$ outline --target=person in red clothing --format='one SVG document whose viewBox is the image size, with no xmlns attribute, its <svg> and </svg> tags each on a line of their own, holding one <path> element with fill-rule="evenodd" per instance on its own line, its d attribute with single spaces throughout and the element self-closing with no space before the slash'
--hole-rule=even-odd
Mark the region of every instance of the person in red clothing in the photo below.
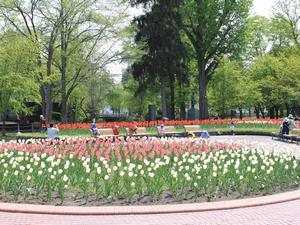
<svg viewBox="0 0 300 225">
<path fill-rule="evenodd" d="M 46 120 L 43 115 L 40 115 L 40 132 L 46 132 L 47 128 L 47 124 Z"/>
<path fill-rule="evenodd" d="M 137 122 L 133 121 L 130 126 L 129 128 L 130 134 L 137 134 L 137 131 L 138 127 L 137 126 Z"/>
<path fill-rule="evenodd" d="M 119 126 L 117 125 L 116 124 L 113 128 L 113 134 L 114 134 L 113 139 L 114 143 L 118 138 L 119 134 L 119 128 L 118 130 Z"/>
<path fill-rule="evenodd" d="M 118 130 L 119 126 L 115 125 L 113 128 L 113 132 L 114 136 L 118 136 L 119 134 L 119 128 Z"/>
</svg>

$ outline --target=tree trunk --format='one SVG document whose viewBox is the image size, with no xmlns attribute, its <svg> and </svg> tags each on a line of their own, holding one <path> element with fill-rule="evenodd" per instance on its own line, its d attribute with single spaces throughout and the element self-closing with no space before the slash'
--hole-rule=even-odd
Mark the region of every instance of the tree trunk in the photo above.
<svg viewBox="0 0 300 225">
<path fill-rule="evenodd" d="M 52 85 L 51 83 L 49 84 L 44 84 L 43 91 L 44 95 L 43 100 L 43 115 L 44 115 L 46 120 L 49 124 L 52 120 L 53 105 L 52 96 Z M 49 77 L 52 75 L 52 65 L 54 50 L 54 45 L 57 35 L 57 29 L 55 28 L 53 28 L 51 34 L 48 47 L 47 69 L 47 73 L 46 76 Z"/>
<path fill-rule="evenodd" d="M 43 114 L 45 118 L 47 121 L 46 115 L 45 117 L 46 111 L 46 103 L 45 96 L 44 85 L 41 85 L 40 87 L 40 91 L 42 102 L 41 101 L 42 111 L 42 116 Z"/>
<path fill-rule="evenodd" d="M 277 108 L 276 107 L 275 114 L 276 119 L 280 118 L 279 117 L 279 109 Z"/>
<path fill-rule="evenodd" d="M 67 121 L 67 102 L 65 97 L 63 93 L 62 92 L 61 107 L 61 120 L 63 123 L 67 123 L 68 119 Z"/>
<path fill-rule="evenodd" d="M 243 118 L 243 113 L 242 108 L 239 108 L 239 115 L 241 121 Z"/>
<path fill-rule="evenodd" d="M 280 117 L 283 118 L 284 116 L 284 110 L 282 106 L 281 105 L 279 112 L 280 110 Z"/>
<path fill-rule="evenodd" d="M 252 115 L 251 108 L 249 108 L 249 117 L 251 118 Z"/>
<path fill-rule="evenodd" d="M 259 107 L 257 106 L 255 106 L 255 110 L 256 118 L 259 119 L 260 118 Z"/>
<path fill-rule="evenodd" d="M 207 95 L 206 97 L 207 91 L 207 78 L 205 70 L 205 65 L 204 60 L 199 60 L 198 58 L 198 64 L 199 82 L 199 119 L 208 119 L 209 117 L 208 112 L 208 108 Z"/>
<path fill-rule="evenodd" d="M 288 116 L 290 112 L 290 108 L 288 103 L 284 104 L 286 105 L 286 116 Z"/>
<path fill-rule="evenodd" d="M 178 93 L 180 112 L 180 118 L 181 120 L 185 120 L 186 118 L 186 107 L 184 99 L 183 86 L 185 86 L 181 83 L 179 83 L 179 88 Z"/>
<path fill-rule="evenodd" d="M 296 105 L 297 104 L 293 103 L 291 112 L 295 117 L 296 115 Z"/>
<path fill-rule="evenodd" d="M 175 99 L 174 84 L 174 80 L 171 78 L 169 83 L 170 87 L 170 119 L 173 120 L 175 119 Z"/>
<path fill-rule="evenodd" d="M 166 96 L 165 78 L 163 77 L 161 77 L 161 96 L 162 112 L 162 117 L 167 117 L 167 111 Z"/>
<path fill-rule="evenodd" d="M 60 57 L 61 61 L 61 119 L 63 123 L 66 123 L 67 121 L 67 101 L 66 84 L 66 80 L 67 60 L 67 38 L 66 25 L 66 21 L 63 21 L 61 24 L 60 30 L 61 44 L 61 53 Z M 62 3 L 61 8 L 61 12 L 60 17 L 63 18 L 65 17 L 63 2 Z"/>
<path fill-rule="evenodd" d="M 234 110 L 231 110 L 230 114 L 231 120 L 233 119 L 234 115 Z"/>
<path fill-rule="evenodd" d="M 275 109 L 273 105 L 272 108 L 271 106 L 269 110 L 270 118 L 270 119 L 274 119 L 275 117 Z"/>
<path fill-rule="evenodd" d="M 181 120 L 185 120 L 186 118 L 186 111 L 185 107 L 186 107 L 184 102 L 181 102 L 180 105 L 180 118 Z"/>
<path fill-rule="evenodd" d="M 264 109 L 260 107 L 259 109 L 261 113 L 263 118 L 265 118 L 265 116 Z"/>
<path fill-rule="evenodd" d="M 51 84 L 44 84 L 43 87 L 45 95 L 45 104 L 44 102 L 45 107 L 44 112 L 44 116 L 47 122 L 50 123 L 51 123 L 52 119 L 52 113 L 53 109 L 52 100 L 52 88 Z"/>
<path fill-rule="evenodd" d="M 47 83 L 41 85 L 41 89 L 42 103 L 42 113 L 44 116 L 47 122 L 50 123 L 52 119 L 52 113 L 53 109 L 52 102 L 52 88 L 51 84 Z M 47 65 L 47 72 L 46 76 L 50 76 L 51 74 L 51 70 L 53 51 L 52 54 L 49 60 L 49 56 L 48 54 Z M 37 58 L 37 64 L 40 69 L 42 66 L 42 62 L 40 54 Z M 44 78 L 42 72 L 39 73 L 39 75 L 41 80 L 45 79 Z"/>
</svg>

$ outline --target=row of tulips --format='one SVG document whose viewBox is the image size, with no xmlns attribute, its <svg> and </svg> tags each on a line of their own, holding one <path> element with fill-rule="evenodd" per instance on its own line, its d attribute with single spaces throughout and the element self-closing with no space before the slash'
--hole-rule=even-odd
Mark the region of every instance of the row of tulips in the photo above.
<svg viewBox="0 0 300 225">
<path fill-rule="evenodd" d="M 53 192 L 58 191 L 62 203 L 66 191 L 79 190 L 84 194 L 86 202 L 91 194 L 109 201 L 125 198 L 130 202 L 134 194 L 140 197 L 148 195 L 154 200 L 158 200 L 164 191 L 170 191 L 173 197 L 178 200 L 186 198 L 187 193 L 192 193 L 194 199 L 204 195 L 209 200 L 217 194 L 221 193 L 226 195 L 232 192 L 237 192 L 242 196 L 252 192 L 270 192 L 279 187 L 283 189 L 292 185 L 298 185 L 300 168 L 298 160 L 290 154 L 285 153 L 265 151 L 249 144 L 245 144 L 226 142 L 211 141 L 199 139 L 168 139 L 144 138 L 138 139 L 130 138 L 121 141 L 113 142 L 109 139 L 105 140 L 77 138 L 61 141 L 33 142 L 29 143 L 21 142 L 5 142 L 0 144 L 0 191 L 8 194 L 12 194 L 16 200 L 22 196 L 26 201 L 33 192 L 38 199 L 42 193 L 46 194 L 47 200 L 51 201 Z"/>
<path fill-rule="evenodd" d="M 280 124 L 282 123 L 282 119 L 258 119 L 236 120 L 231 120 L 225 119 L 223 120 L 175 120 L 163 121 L 159 120 L 155 121 L 142 121 L 136 122 L 138 127 L 145 127 L 158 126 L 162 124 L 167 125 L 195 125 L 200 124 L 198 125 L 209 124 L 228 124 L 232 122 L 236 124 Z M 59 128 L 64 129 L 88 129 L 91 127 L 91 123 L 76 123 L 74 124 L 58 124 Z M 102 123 L 97 123 L 97 127 L 102 128 L 108 128 L 116 126 L 116 125 L 120 127 L 130 127 L 131 123 L 129 122 L 104 122 Z"/>
</svg>

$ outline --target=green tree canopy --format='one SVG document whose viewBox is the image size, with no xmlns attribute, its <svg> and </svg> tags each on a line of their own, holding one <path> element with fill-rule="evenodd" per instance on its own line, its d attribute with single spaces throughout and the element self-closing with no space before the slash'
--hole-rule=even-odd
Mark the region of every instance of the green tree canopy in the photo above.
<svg viewBox="0 0 300 225">
<path fill-rule="evenodd" d="M 38 71 L 36 65 L 36 54 L 38 54 L 38 49 L 27 40 L 13 33 L 7 33 L 1 36 L 0 59 L 0 113 L 4 114 L 11 112 L 18 114 L 29 114 L 30 110 L 26 106 L 25 102 L 34 102 L 39 103 L 40 99 L 39 86 L 37 82 Z M 5 124 L 5 116 L 1 119 Z"/>
</svg>

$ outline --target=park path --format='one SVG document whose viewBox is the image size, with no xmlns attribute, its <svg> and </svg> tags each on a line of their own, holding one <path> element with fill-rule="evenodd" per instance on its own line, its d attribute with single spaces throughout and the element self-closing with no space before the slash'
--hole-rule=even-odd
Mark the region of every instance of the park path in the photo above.
<svg viewBox="0 0 300 225">
<path fill-rule="evenodd" d="M 128 225 L 209 225 L 263 225 L 300 225 L 300 200 L 293 201 L 277 204 L 255 207 L 237 209 L 214 211 L 189 213 L 167 214 L 139 215 L 104 216 L 71 216 L 51 215 L 10 213 L 0 213 L 0 224 L 3 225 L 103 225 L 117 225 L 121 224 Z"/>
<path fill-rule="evenodd" d="M 262 206 L 224 210 L 201 212 L 185 213 L 138 215 L 95 216 L 79 216 L 57 215 L 30 214 L 18 213 L 12 213 L 0 212 L 0 225 L 103 225 L 117 225 L 121 224 L 130 225 L 136 224 L 143 225 L 159 225 L 163 224 L 182 225 L 205 225 L 209 224 L 214 225 L 263 225 L 300 225 L 300 200 L 294 200 L 294 201 Z M 272 140 L 270 137 L 250 136 L 218 136 L 211 139 L 226 139 L 230 138 L 239 141 L 246 140 L 248 141 L 262 143 L 268 145 L 278 145 L 279 148 L 290 150 L 300 157 L 300 147 L 295 144 L 291 144 Z"/>
</svg>

